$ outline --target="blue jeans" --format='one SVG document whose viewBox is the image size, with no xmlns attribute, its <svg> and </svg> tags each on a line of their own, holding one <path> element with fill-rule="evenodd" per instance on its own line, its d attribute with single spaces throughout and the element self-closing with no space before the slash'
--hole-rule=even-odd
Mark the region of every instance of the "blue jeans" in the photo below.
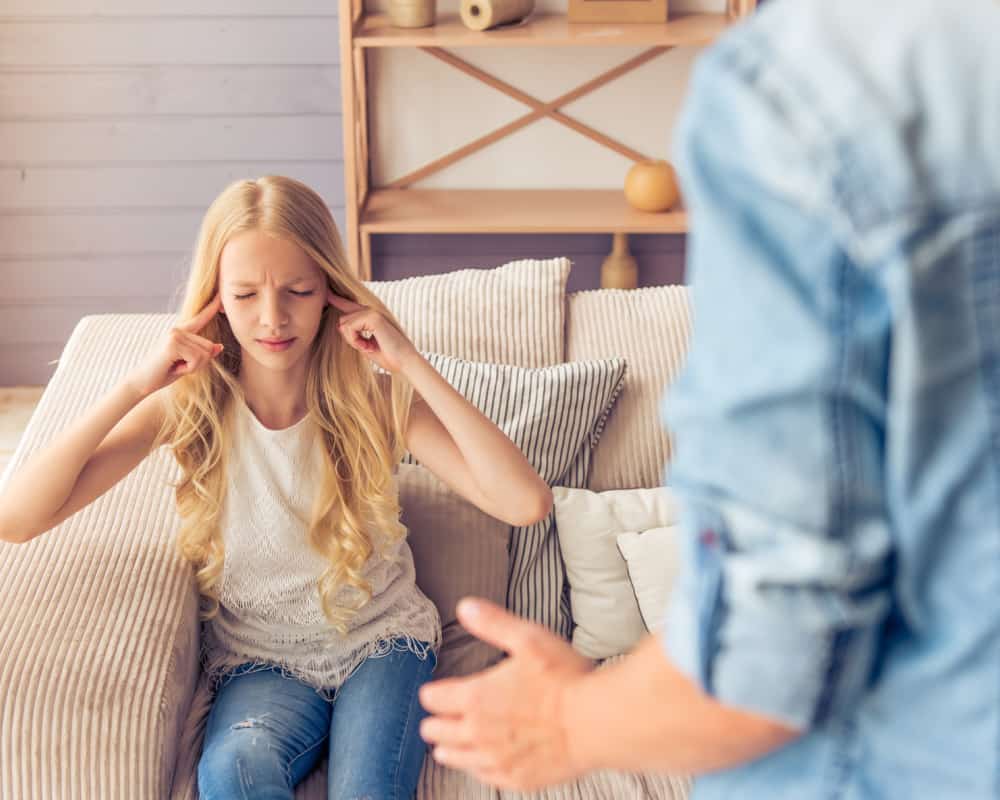
<svg viewBox="0 0 1000 800">
<path fill-rule="evenodd" d="M 431 650 L 424 661 L 408 650 L 399 649 L 384 656 L 368 658 L 337 691 L 332 703 L 303 682 L 282 676 L 279 667 L 246 672 L 250 665 L 238 668 L 222 680 L 207 721 L 203 750 L 198 767 L 198 784 L 201 800 L 244 798 L 294 798 L 294 787 L 308 775 L 324 753 L 324 743 L 329 739 L 328 797 L 333 800 L 364 797 L 379 800 L 410 798 L 414 795 L 427 747 L 419 735 L 419 723 L 426 714 L 418 700 L 418 688 L 429 679 L 437 662 Z"/>
</svg>

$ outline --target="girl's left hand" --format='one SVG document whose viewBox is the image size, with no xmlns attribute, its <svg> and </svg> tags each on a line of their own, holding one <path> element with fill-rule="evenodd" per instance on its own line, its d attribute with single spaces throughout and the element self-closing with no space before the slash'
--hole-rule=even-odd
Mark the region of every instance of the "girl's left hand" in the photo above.
<svg viewBox="0 0 1000 800">
<path fill-rule="evenodd" d="M 417 352 L 410 340 L 379 312 L 338 295 L 328 289 L 327 302 L 340 311 L 341 315 L 338 321 L 338 330 L 349 345 L 362 353 L 381 368 L 393 373 L 401 370 L 403 361 L 410 355 Z"/>
</svg>

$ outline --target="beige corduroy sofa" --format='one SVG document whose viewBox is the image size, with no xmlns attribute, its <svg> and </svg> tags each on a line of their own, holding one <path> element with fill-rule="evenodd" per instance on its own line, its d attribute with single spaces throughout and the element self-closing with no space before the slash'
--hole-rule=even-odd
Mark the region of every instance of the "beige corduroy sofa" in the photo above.
<svg viewBox="0 0 1000 800">
<path fill-rule="evenodd" d="M 15 800 L 69 798 L 196 798 L 195 773 L 204 721 L 212 699 L 198 666 L 198 600 L 189 568 L 174 553 L 173 539 L 178 523 L 168 482 L 176 476 L 172 456 L 163 448 L 108 493 L 57 528 L 25 545 L 0 543 L 0 797 Z M 396 313 L 418 348 L 474 360 L 534 366 L 616 356 L 627 359 L 627 378 L 594 452 L 588 487 L 594 491 L 659 486 L 669 445 L 659 423 L 659 398 L 683 360 L 690 323 L 685 287 L 565 292 L 569 260 L 523 261 L 499 267 L 369 285 Z M 8 469 L 13 470 L 124 375 L 174 321 L 171 314 L 85 316 L 75 328 Z M 597 773 L 571 784 L 528 795 L 488 788 L 427 758 L 417 797 L 497 800 L 519 798 L 684 798 L 690 782 L 682 776 Z M 325 765 L 320 765 L 297 789 L 296 797 L 325 799 Z"/>
</svg>

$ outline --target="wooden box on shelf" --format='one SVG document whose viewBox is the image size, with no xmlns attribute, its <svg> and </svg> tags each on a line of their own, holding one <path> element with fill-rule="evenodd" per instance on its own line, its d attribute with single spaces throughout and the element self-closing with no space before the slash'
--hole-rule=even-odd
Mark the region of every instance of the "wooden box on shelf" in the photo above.
<svg viewBox="0 0 1000 800">
<path fill-rule="evenodd" d="M 567 19 L 572 23 L 612 23 L 616 22 L 629 23 L 665 23 L 668 19 L 668 0 L 569 0 Z"/>
</svg>

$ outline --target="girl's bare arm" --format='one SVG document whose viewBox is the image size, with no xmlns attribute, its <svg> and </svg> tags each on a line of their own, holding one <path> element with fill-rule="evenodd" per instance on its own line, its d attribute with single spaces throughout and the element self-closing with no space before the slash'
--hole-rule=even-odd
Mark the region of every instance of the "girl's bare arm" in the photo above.
<svg viewBox="0 0 1000 800">
<path fill-rule="evenodd" d="M 529 525 L 545 517 L 552 507 L 552 492 L 524 455 L 500 429 L 448 383 L 418 352 L 403 368 L 417 394 L 409 415 L 406 441 L 409 451 L 451 488 L 489 514 L 513 525 Z"/>
<path fill-rule="evenodd" d="M 23 543 L 49 530 L 102 495 L 128 474 L 148 455 L 162 419 L 161 397 L 155 393 L 144 398 L 141 391 L 128 381 L 123 381 L 13 474 L 0 496 L 0 538 L 10 542 Z"/>
<path fill-rule="evenodd" d="M 163 340 L 135 370 L 80 418 L 59 434 L 47 447 L 36 454 L 10 479 L 0 495 L 0 540 L 23 543 L 49 530 L 102 495 L 128 474 L 149 454 L 164 419 L 163 395 L 158 391 L 184 376 L 202 368 L 221 352 L 222 346 L 197 334 L 219 310 L 220 300 L 217 295 L 193 318 L 171 329 Z"/>
<path fill-rule="evenodd" d="M 328 291 L 328 302 L 340 312 L 337 325 L 344 340 L 384 370 L 406 376 L 416 394 L 407 421 L 406 444 L 411 453 L 452 489 L 487 513 L 512 525 L 529 525 L 545 517 L 552 509 L 552 492 L 524 455 L 500 429 L 448 383 L 417 350 L 404 333 L 376 310 Z"/>
</svg>

